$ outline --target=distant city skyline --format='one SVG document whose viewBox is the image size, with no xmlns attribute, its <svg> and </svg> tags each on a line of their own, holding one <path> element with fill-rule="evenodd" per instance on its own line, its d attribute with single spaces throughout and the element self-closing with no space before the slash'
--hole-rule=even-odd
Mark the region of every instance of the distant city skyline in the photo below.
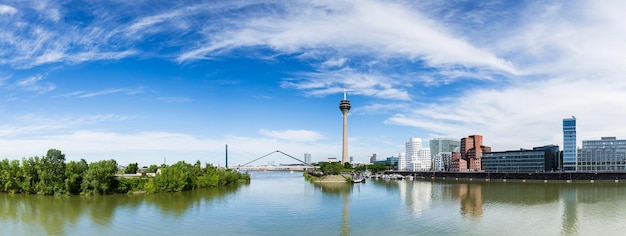
<svg viewBox="0 0 626 236">
<path fill-rule="evenodd" d="M 139 1 L 89 2 L 44 0 L 39 1 L 3 1 L 0 6 L 0 103 L 0 158 L 18 159 L 44 155 L 48 149 L 55 148 L 64 152 L 67 159 L 93 161 L 114 159 L 123 165 L 137 161 L 140 165 L 197 161 L 225 166 L 224 147 L 229 144 L 229 166 L 245 163 L 277 149 L 298 157 L 310 152 L 313 163 L 342 155 L 342 114 L 336 110 L 343 90 L 347 89 L 352 107 L 349 113 L 349 154 L 356 162 L 367 163 L 373 152 L 382 157 L 395 156 L 404 151 L 406 139 L 419 136 L 424 142 L 439 137 L 460 138 L 480 133 L 494 150 L 510 150 L 548 144 L 563 146 L 562 118 L 577 115 L 577 147 L 582 141 L 607 136 L 626 137 L 626 110 L 625 49 L 626 33 L 623 1 L 571 1 L 549 2 L 519 1 L 350 1 L 346 0 L 328 1 Z M 271 155 L 266 161 L 292 162 L 282 155 Z"/>
</svg>

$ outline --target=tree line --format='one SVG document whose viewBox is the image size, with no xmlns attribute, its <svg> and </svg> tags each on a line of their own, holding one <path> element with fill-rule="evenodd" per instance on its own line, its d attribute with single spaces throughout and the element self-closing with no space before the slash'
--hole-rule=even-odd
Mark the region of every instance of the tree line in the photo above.
<svg viewBox="0 0 626 236">
<path fill-rule="evenodd" d="M 0 192 L 51 195 L 59 195 L 80 194 L 91 195 L 134 192 L 139 191 L 150 193 L 183 191 L 193 189 L 222 186 L 251 181 L 249 175 L 226 169 L 218 168 L 208 163 L 203 168 L 199 160 L 194 165 L 181 161 L 169 166 L 164 165 L 160 167 L 161 171 L 153 177 L 146 176 L 127 178 L 118 178 L 114 175 L 118 172 L 117 163 L 114 159 L 93 162 L 88 164 L 84 159 L 77 161 L 70 161 L 66 163 L 65 156 L 60 150 L 50 149 L 45 156 L 41 157 L 36 156 L 22 159 L 23 161 L 3 159 L 0 163 Z M 138 168 L 136 163 L 130 163 L 131 170 L 127 170 L 126 174 L 134 170 L 136 174 Z M 151 165 L 150 170 L 156 171 L 157 165 Z"/>
</svg>

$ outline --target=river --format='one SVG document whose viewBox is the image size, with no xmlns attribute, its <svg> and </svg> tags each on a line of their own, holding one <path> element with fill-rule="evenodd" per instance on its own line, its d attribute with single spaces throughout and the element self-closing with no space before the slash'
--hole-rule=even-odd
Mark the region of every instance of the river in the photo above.
<svg viewBox="0 0 626 236">
<path fill-rule="evenodd" d="M 94 196 L 52 196 L 0 194 L 0 228 L 3 235 L 295 235 L 585 235 L 620 235 L 626 233 L 626 210 L 626 183 L 548 183 L 492 182 L 461 180 L 370 180 L 362 184 L 313 184 L 305 181 L 300 172 L 251 172 L 251 184 L 227 188 L 207 189 L 178 193 Z"/>
</svg>

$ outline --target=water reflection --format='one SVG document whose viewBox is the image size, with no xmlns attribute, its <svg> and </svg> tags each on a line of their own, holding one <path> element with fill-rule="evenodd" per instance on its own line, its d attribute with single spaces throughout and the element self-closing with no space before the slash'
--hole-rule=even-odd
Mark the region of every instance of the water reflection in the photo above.
<svg viewBox="0 0 626 236">
<path fill-rule="evenodd" d="M 0 194 L 0 225 L 4 233 L 11 235 L 65 235 L 72 234 L 72 229 L 83 228 L 109 228 L 113 227 L 112 223 L 117 213 L 137 212 L 144 206 L 151 206 L 159 212 L 175 217 L 179 217 L 191 208 L 205 201 L 214 201 L 236 191 L 237 187 L 207 189 L 177 193 L 167 193 L 147 195 L 117 195 L 95 196 L 53 196 Z M 9 228 L 8 233 L 5 228 Z"/>
<path fill-rule="evenodd" d="M 483 189 L 481 184 L 469 184 L 466 183 L 462 184 L 458 184 L 456 190 L 458 191 L 453 191 L 453 196 L 460 200 L 460 210 L 462 215 L 466 216 L 477 217 L 481 217 L 483 213 L 483 197 L 482 191 Z"/>
<path fill-rule="evenodd" d="M 348 208 L 349 210 L 349 205 L 350 193 L 355 189 L 355 185 L 346 183 L 336 182 L 313 182 L 313 185 L 324 193 L 326 194 L 342 196 L 342 221 L 340 235 L 345 236 L 350 235 L 349 213 Z M 360 184 L 356 184 L 357 190 L 360 186 Z"/>
<path fill-rule="evenodd" d="M 392 181 L 397 183 L 400 197 L 409 207 L 408 208 L 414 216 L 419 216 L 421 212 L 429 208 L 432 194 L 432 183 L 425 181 L 418 181 L 405 180 L 401 181 Z"/>
<path fill-rule="evenodd" d="M 576 190 L 571 188 L 563 189 L 561 196 L 563 207 L 562 220 L 561 235 L 572 235 L 576 234 L 577 230 L 577 208 L 576 210 L 577 201 Z"/>
</svg>

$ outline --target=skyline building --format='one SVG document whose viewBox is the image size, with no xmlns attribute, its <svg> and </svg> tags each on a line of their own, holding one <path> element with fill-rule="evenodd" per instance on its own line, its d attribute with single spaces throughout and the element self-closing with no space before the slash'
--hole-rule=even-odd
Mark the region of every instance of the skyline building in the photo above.
<svg viewBox="0 0 626 236">
<path fill-rule="evenodd" d="M 471 135 L 461 139 L 460 148 L 461 158 L 467 161 L 468 166 L 466 167 L 470 171 L 482 171 L 482 164 L 481 160 L 484 153 L 491 151 L 491 147 L 483 145 L 483 135 Z"/>
<path fill-rule="evenodd" d="M 399 152 L 398 165 L 398 170 L 401 171 L 409 171 L 409 162 L 406 153 L 402 152 L 400 154 Z"/>
<path fill-rule="evenodd" d="M 373 164 L 377 161 L 377 156 L 374 152 L 374 154 L 371 155 L 373 156 L 370 156 L 370 163 Z"/>
<path fill-rule="evenodd" d="M 410 138 L 406 145 L 406 155 L 409 162 L 409 169 L 412 171 L 427 171 L 431 169 L 431 163 L 432 163 L 430 155 L 430 148 L 423 148 L 422 144 L 422 140 L 419 138 Z"/>
<path fill-rule="evenodd" d="M 576 146 L 577 142 L 576 137 L 576 119 L 573 115 L 571 118 L 563 118 L 563 161 L 562 165 L 563 167 L 563 171 L 577 171 L 577 150 Z"/>
<path fill-rule="evenodd" d="M 344 87 L 344 95 L 343 100 L 340 101 L 340 103 L 339 108 L 343 115 L 343 131 L 342 152 L 342 160 L 341 158 L 342 163 L 346 163 L 349 162 L 348 151 L 348 138 L 347 119 L 347 115 L 350 109 L 351 109 L 351 105 L 349 100 L 347 100 L 346 94 L 346 90 Z"/>
<path fill-rule="evenodd" d="M 527 149 L 513 150 L 506 151 L 488 152 L 484 154 L 482 158 L 483 170 L 487 172 L 547 172 L 554 171 L 558 169 L 557 159 L 559 158 L 559 152 L 560 154 L 559 146 L 555 145 L 546 145 L 539 147 L 535 147 L 531 150 Z"/>
<path fill-rule="evenodd" d="M 460 142 L 458 139 L 446 138 L 434 138 L 429 141 L 430 152 L 433 163 L 434 170 L 445 170 L 449 169 L 450 164 L 451 160 L 451 152 L 459 152 L 460 148 Z"/>
<path fill-rule="evenodd" d="M 452 158 L 452 152 L 439 152 L 435 157 L 433 161 L 433 170 L 436 171 L 449 171 L 451 166 Z M 432 155 L 432 148 L 431 150 L 431 157 Z"/>
<path fill-rule="evenodd" d="M 622 171 L 626 170 L 626 140 L 619 140 L 614 137 L 601 137 L 601 140 L 583 140 L 582 144 L 582 148 L 578 150 L 577 163 L 577 171 Z"/>
<path fill-rule="evenodd" d="M 311 154 L 307 152 L 307 153 L 304 154 L 304 162 L 308 164 L 311 164 Z"/>
</svg>

